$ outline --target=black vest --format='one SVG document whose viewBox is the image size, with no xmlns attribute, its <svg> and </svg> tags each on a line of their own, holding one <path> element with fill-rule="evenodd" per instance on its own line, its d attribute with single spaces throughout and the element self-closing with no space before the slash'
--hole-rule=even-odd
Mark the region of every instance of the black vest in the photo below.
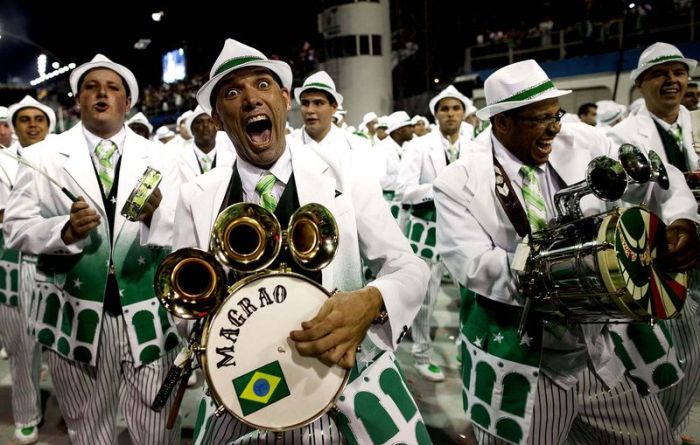
<svg viewBox="0 0 700 445">
<path fill-rule="evenodd" d="M 286 230 L 291 216 L 300 206 L 295 183 L 294 173 L 292 173 L 275 209 L 274 214 L 277 218 L 281 226 L 282 230 Z M 227 191 L 220 208 L 220 212 L 231 205 L 240 202 L 244 202 L 242 185 L 239 173 L 236 165 L 234 164 L 231 177 Z M 273 270 L 278 268 L 280 263 L 284 262 L 293 272 L 301 274 L 321 285 L 322 279 L 321 271 L 313 272 L 302 269 L 290 256 L 288 249 L 283 248 L 279 255 L 268 268 Z"/>
<path fill-rule="evenodd" d="M 119 175 L 123 154 L 117 162 L 114 171 L 114 180 L 109 195 L 106 197 L 98 172 L 93 163 L 93 167 L 101 193 L 103 204 L 107 217 L 109 226 L 110 246 L 113 246 L 115 236 L 114 231 L 117 192 L 119 184 Z M 116 316 L 121 315 L 122 311 L 118 284 L 114 273 L 112 272 L 114 269 L 111 257 L 111 248 L 110 251 L 110 265 L 107 280 L 104 301 L 104 310 L 111 315 Z"/>
</svg>

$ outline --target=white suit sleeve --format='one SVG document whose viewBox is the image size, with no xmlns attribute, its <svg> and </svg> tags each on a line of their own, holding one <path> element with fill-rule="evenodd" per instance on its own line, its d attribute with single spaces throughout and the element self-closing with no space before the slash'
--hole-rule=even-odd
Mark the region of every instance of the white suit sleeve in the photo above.
<svg viewBox="0 0 700 445">
<path fill-rule="evenodd" d="M 197 240 L 194 224 L 194 216 L 191 209 L 191 203 L 195 185 L 192 183 L 187 183 L 181 186 L 177 202 L 174 219 L 178 223 L 174 225 L 173 234 L 173 242 L 172 246 L 174 251 L 181 248 L 192 247 L 201 248 L 207 250 L 209 246 L 199 246 Z"/>
<path fill-rule="evenodd" d="M 373 325 L 370 330 L 386 349 L 396 349 L 401 333 L 406 331 L 411 325 L 425 295 L 429 279 L 429 270 L 423 261 L 414 254 L 390 212 L 388 205 L 384 200 L 377 180 L 369 177 L 356 176 L 353 188 L 353 203 L 355 210 L 360 251 L 367 264 L 378 277 L 368 285 L 377 288 L 380 292 L 389 317 L 388 322 L 383 325 Z"/>
<path fill-rule="evenodd" d="M 496 245 L 469 208 L 474 194 L 465 186 L 468 182 L 465 164 L 461 162 L 450 166 L 435 180 L 435 201 L 437 212 L 437 249 L 448 271 L 462 285 L 480 295 L 508 304 L 519 304 L 515 297 L 517 293 L 515 277 L 511 274 L 510 267 L 511 253 Z"/>
<path fill-rule="evenodd" d="M 401 161 L 398 174 L 396 192 L 397 198 L 405 204 L 417 204 L 433 200 L 433 190 L 432 183 L 420 184 L 420 178 L 422 165 L 426 158 L 425 148 L 420 140 L 408 144 Z"/>
<path fill-rule="evenodd" d="M 20 166 L 13 190 L 10 194 L 5 211 L 3 230 L 6 246 L 30 254 L 37 255 L 41 254 L 64 255 L 77 254 L 81 253 L 86 241 L 82 240 L 69 245 L 64 244 L 61 235 L 62 229 L 69 220 L 71 201 L 61 193 L 57 186 L 51 183 L 45 178 L 26 166 Z M 50 203 L 59 208 L 59 212 L 66 213 L 58 216 L 44 216 L 42 207 Z M 50 190 L 48 195 L 42 191 Z"/>
</svg>

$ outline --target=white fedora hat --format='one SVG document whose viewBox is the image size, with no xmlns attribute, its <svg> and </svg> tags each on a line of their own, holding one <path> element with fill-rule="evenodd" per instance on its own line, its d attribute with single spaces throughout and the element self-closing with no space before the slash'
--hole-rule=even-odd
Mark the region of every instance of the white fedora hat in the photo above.
<svg viewBox="0 0 700 445">
<path fill-rule="evenodd" d="M 211 101 L 211 95 L 218 82 L 224 77 L 233 71 L 249 67 L 262 67 L 270 70 L 278 77 L 282 83 L 282 87 L 290 91 L 293 78 L 291 68 L 287 63 L 277 60 L 270 60 L 261 52 L 256 49 L 239 42 L 233 39 L 226 39 L 223 47 L 219 55 L 213 65 L 210 72 L 210 78 L 198 91 L 196 97 L 199 104 L 206 112 L 211 112 L 213 105 Z"/>
<path fill-rule="evenodd" d="M 619 104 L 611 100 L 603 100 L 596 102 L 597 110 L 596 118 L 598 125 L 596 126 L 605 126 L 623 117 L 627 109 L 627 107 L 621 104 Z"/>
<path fill-rule="evenodd" d="M 155 134 L 155 138 L 160 141 L 161 139 L 173 136 L 175 136 L 175 134 L 168 126 L 164 125 L 163 125 L 156 130 Z"/>
<path fill-rule="evenodd" d="M 153 133 L 153 127 L 146 116 L 141 112 L 139 112 L 130 118 L 125 122 L 127 126 L 134 123 L 139 123 L 144 125 L 148 128 L 149 132 L 149 133 Z"/>
<path fill-rule="evenodd" d="M 435 107 L 442 99 L 447 98 L 453 98 L 459 100 L 463 104 L 465 112 L 465 116 L 468 116 L 467 112 L 470 108 L 470 104 L 473 107 L 471 100 L 457 90 L 453 85 L 449 85 L 449 86 L 442 90 L 439 94 L 435 96 L 430 100 L 429 105 L 430 110 L 435 118 Z"/>
<path fill-rule="evenodd" d="M 376 126 L 378 128 L 382 128 L 387 129 L 389 124 L 388 123 L 388 116 L 382 116 L 378 117 L 378 122 Z"/>
<path fill-rule="evenodd" d="M 176 126 L 179 127 L 181 123 L 189 117 L 193 112 L 192 110 L 187 110 L 189 111 L 186 111 L 181 115 L 177 118 L 176 122 Z"/>
<path fill-rule="evenodd" d="M 644 50 L 640 56 L 637 68 L 631 72 L 630 77 L 634 82 L 643 72 L 656 65 L 671 62 L 680 62 L 685 64 L 688 68 L 689 74 L 696 68 L 697 61 L 693 59 L 685 58 L 679 49 L 673 45 L 661 42 L 656 42 Z"/>
<path fill-rule="evenodd" d="M 191 113 L 186 119 L 186 127 L 191 135 L 192 133 L 193 135 L 192 129 L 192 125 L 197 117 L 204 115 L 210 116 L 210 113 L 208 112 L 202 107 L 198 105 Z"/>
<path fill-rule="evenodd" d="M 387 133 L 391 133 L 394 131 L 406 126 L 412 126 L 413 122 L 409 115 L 404 111 L 396 111 L 388 116 L 386 120 L 388 125 L 387 129 Z"/>
<path fill-rule="evenodd" d="M 96 54 L 92 60 L 77 67 L 71 73 L 69 79 L 72 92 L 76 97 L 78 94 L 78 82 L 83 75 L 90 70 L 97 68 L 105 68 L 113 70 L 118 74 L 126 81 L 131 99 L 131 108 L 137 103 L 139 96 L 139 89 L 137 81 L 131 70 L 120 64 L 114 62 L 102 54 Z"/>
<path fill-rule="evenodd" d="M 6 122 L 8 119 L 8 108 L 4 106 L 0 106 L 0 122 Z"/>
<path fill-rule="evenodd" d="M 27 94 L 21 101 L 10 106 L 7 113 L 9 126 L 14 130 L 14 115 L 23 108 L 36 108 L 43 112 L 47 117 L 49 121 L 49 134 L 54 131 L 56 123 L 56 114 L 50 107 L 40 102 Z"/>
<path fill-rule="evenodd" d="M 366 125 L 370 122 L 374 120 L 378 120 L 379 119 L 378 115 L 374 112 L 369 112 L 364 114 L 360 125 L 364 125 L 366 128 Z"/>
<path fill-rule="evenodd" d="M 312 89 L 326 92 L 334 98 L 338 106 L 342 106 L 343 96 L 337 92 L 335 84 L 331 77 L 324 71 L 320 71 L 313 74 L 306 78 L 302 86 L 294 89 L 294 96 L 296 101 L 301 105 L 301 96 L 304 91 Z"/>
<path fill-rule="evenodd" d="M 530 59 L 506 66 L 492 73 L 486 80 L 484 86 L 485 97 L 487 105 L 476 113 L 479 119 L 486 120 L 495 115 L 506 111 L 522 107 L 532 103 L 569 94 L 572 90 L 559 90 L 535 60 Z"/>
</svg>

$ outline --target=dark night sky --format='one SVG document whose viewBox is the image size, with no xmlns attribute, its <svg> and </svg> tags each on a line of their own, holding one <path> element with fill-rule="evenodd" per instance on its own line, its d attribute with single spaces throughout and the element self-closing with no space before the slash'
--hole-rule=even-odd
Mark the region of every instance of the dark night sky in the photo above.
<svg viewBox="0 0 700 445">
<path fill-rule="evenodd" d="M 190 69 L 197 72 L 208 71 L 227 37 L 235 38 L 256 47 L 269 56 L 274 53 L 294 57 L 304 40 L 318 39 L 316 20 L 318 1 L 290 2 L 183 2 L 167 2 L 149 0 L 112 2 L 30 2 L 15 0 L 4 0 L 0 15 L 0 55 L 3 65 L 0 75 L 0 83 L 16 76 L 28 80 L 36 75 L 37 49 L 21 40 L 27 39 L 48 50 L 49 62 L 53 60 L 51 54 L 65 63 L 73 62 L 80 64 L 88 60 L 98 52 L 130 67 L 140 79 L 156 82 L 160 75 L 160 57 L 163 52 L 186 44 Z M 139 38 L 148 38 L 153 41 L 145 51 L 134 50 L 133 45 Z M 159 24 L 151 20 L 151 13 L 162 9 L 166 14 Z M 261 11 L 269 12 L 264 18 Z"/>
</svg>

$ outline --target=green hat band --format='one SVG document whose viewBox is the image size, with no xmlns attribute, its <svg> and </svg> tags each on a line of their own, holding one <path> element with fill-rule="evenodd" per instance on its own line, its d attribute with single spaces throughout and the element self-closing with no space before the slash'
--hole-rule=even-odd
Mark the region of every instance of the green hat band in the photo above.
<svg viewBox="0 0 700 445">
<path fill-rule="evenodd" d="M 509 102 L 526 100 L 544 92 L 551 89 L 556 88 L 552 81 L 548 79 L 547 81 L 524 90 L 498 102 L 497 103 Z"/>
<path fill-rule="evenodd" d="M 230 69 L 249 62 L 253 61 L 262 60 L 266 60 L 262 58 L 257 56 L 243 56 L 230 59 L 220 65 L 215 72 L 214 75 L 215 76 Z"/>
</svg>

